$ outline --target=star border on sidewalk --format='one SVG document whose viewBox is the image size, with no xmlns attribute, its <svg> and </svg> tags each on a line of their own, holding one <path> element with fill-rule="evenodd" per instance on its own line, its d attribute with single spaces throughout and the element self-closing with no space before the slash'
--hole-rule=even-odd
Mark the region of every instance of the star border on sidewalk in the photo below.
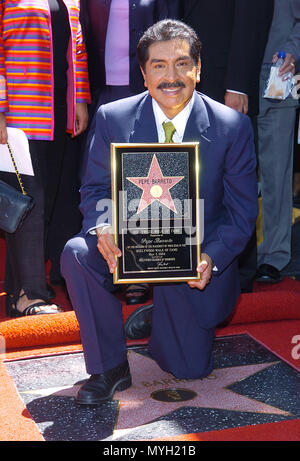
<svg viewBox="0 0 300 461">
<path fill-rule="evenodd" d="M 206 378 L 196 380 L 182 379 L 175 378 L 172 374 L 165 372 L 149 357 L 133 351 L 128 351 L 128 357 L 133 379 L 132 386 L 124 392 L 115 392 L 114 401 L 118 401 L 118 411 L 116 417 L 113 434 L 114 439 L 129 433 L 138 428 L 152 423 L 160 418 L 170 415 L 177 410 L 185 407 L 257 413 L 290 417 L 291 413 L 276 407 L 246 396 L 230 389 L 229 387 L 279 363 L 278 361 L 257 364 L 236 366 L 216 369 Z M 24 391 L 20 393 L 46 397 L 47 396 L 75 397 L 81 384 L 78 383 L 72 386 L 66 386 Z M 179 401 L 175 398 L 174 402 L 164 402 L 153 399 L 153 395 L 157 390 L 168 391 L 170 395 L 176 395 L 177 390 L 186 391 L 191 391 L 191 400 Z"/>
</svg>

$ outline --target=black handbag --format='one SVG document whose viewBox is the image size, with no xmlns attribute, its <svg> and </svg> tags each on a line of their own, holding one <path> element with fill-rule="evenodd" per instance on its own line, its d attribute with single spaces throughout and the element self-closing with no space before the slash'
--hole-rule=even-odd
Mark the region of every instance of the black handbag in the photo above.
<svg viewBox="0 0 300 461">
<path fill-rule="evenodd" d="M 13 233 L 20 227 L 28 213 L 34 207 L 34 200 L 25 192 L 20 175 L 17 168 L 9 142 L 7 145 L 21 190 L 21 193 L 13 187 L 0 180 L 0 228 L 6 232 Z"/>
</svg>

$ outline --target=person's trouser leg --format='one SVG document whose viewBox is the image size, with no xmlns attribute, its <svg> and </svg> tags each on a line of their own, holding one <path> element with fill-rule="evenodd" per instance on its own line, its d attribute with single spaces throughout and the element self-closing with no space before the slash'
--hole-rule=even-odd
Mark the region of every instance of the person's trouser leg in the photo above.
<svg viewBox="0 0 300 461">
<path fill-rule="evenodd" d="M 122 309 L 120 301 L 110 292 L 113 288 L 112 277 L 109 272 L 107 264 L 97 249 L 97 237 L 93 235 L 86 235 L 80 234 L 68 242 L 63 251 L 61 259 L 61 268 L 62 274 L 66 281 L 68 292 L 79 323 L 80 331 L 87 371 L 90 374 L 102 373 L 117 366 L 127 359 L 126 341 L 123 324 Z"/>
<path fill-rule="evenodd" d="M 79 181 L 80 153 L 79 149 L 80 145 L 77 138 L 72 138 L 66 134 L 65 148 L 62 154 L 63 158 L 61 168 L 57 173 L 60 177 L 60 181 L 57 189 L 55 202 L 52 208 L 51 218 L 48 225 L 47 254 L 51 262 L 50 279 L 50 283 L 60 283 L 63 281 L 60 271 L 60 257 L 63 249 L 67 241 L 80 232 L 82 220 L 82 216 L 79 209 L 80 197 L 79 190 L 80 186 Z"/>
<path fill-rule="evenodd" d="M 29 213 L 20 227 L 12 234 L 6 234 L 7 254 L 5 280 L 5 292 L 17 299 L 22 288 L 29 299 L 47 299 L 48 291 L 47 293 L 44 257 L 44 193 L 39 164 L 38 152 L 31 151 L 31 156 L 34 172 L 34 176 L 22 175 L 22 181 L 26 192 L 33 197 L 35 203 L 33 208 Z M 3 180 L 17 189 L 19 189 L 19 185 L 15 174 L 11 173 L 4 173 L 0 175 Z"/>
<path fill-rule="evenodd" d="M 292 106 L 277 105 L 273 103 L 261 111 L 258 117 L 258 153 L 260 173 L 260 181 L 262 200 L 263 240 L 258 249 L 258 265 L 269 264 L 281 270 L 290 262 L 291 253 L 292 196 L 293 149 L 296 108 Z"/>
<path fill-rule="evenodd" d="M 152 316 L 152 332 L 149 341 L 149 352 L 157 362 L 162 369 L 171 373 L 178 378 L 199 378 L 204 377 L 211 373 L 212 369 L 212 358 L 211 354 L 215 330 L 214 328 L 202 328 L 198 321 L 194 311 L 193 302 L 189 302 L 189 298 L 191 289 L 185 284 L 175 284 L 177 285 L 160 286 L 156 286 L 154 290 L 154 308 Z M 198 294 L 195 290 L 193 294 Z"/>
<path fill-rule="evenodd" d="M 211 373 L 213 368 L 212 351 L 215 328 L 229 316 L 234 308 L 240 292 L 240 286 L 238 272 L 237 261 L 235 261 L 221 274 L 212 276 L 210 283 L 202 290 L 195 288 L 190 288 L 187 283 L 159 285 L 154 287 L 154 305 L 152 317 L 152 331 L 149 340 L 149 351 L 161 368 L 171 373 L 178 378 L 194 379 L 204 377 Z"/>
</svg>

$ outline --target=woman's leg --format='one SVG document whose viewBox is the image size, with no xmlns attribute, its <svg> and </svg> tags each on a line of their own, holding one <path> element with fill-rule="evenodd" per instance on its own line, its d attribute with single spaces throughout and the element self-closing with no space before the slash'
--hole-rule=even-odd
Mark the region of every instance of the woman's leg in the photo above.
<svg viewBox="0 0 300 461">
<path fill-rule="evenodd" d="M 66 137 L 65 129 L 66 121 L 66 105 L 56 103 L 55 112 L 56 120 L 54 141 L 29 140 L 29 147 L 35 176 L 22 175 L 22 179 L 26 192 L 34 198 L 35 205 L 20 228 L 13 234 L 6 234 L 7 250 L 7 256 L 5 290 L 13 300 L 17 310 L 22 311 L 29 305 L 41 301 L 47 301 L 48 295 L 45 270 L 47 229 L 51 217 L 60 180 L 60 173 Z M 4 173 L 0 176 L 8 183 L 18 189 L 19 185 L 15 173 Z M 20 295 L 23 295 L 19 300 Z"/>
<path fill-rule="evenodd" d="M 27 216 L 21 226 L 12 234 L 6 234 L 7 252 L 5 283 L 5 290 L 9 296 L 8 300 L 13 302 L 18 311 L 22 311 L 31 304 L 38 302 L 47 301 L 48 293 L 46 282 L 45 266 L 44 259 L 44 194 L 38 160 L 39 151 L 31 147 L 31 157 L 35 176 L 22 175 L 22 181 L 26 192 L 33 197 L 35 203 L 33 208 Z M 5 173 L 1 175 L 2 179 L 17 189 L 19 188 L 16 175 L 12 173 Z"/>
</svg>

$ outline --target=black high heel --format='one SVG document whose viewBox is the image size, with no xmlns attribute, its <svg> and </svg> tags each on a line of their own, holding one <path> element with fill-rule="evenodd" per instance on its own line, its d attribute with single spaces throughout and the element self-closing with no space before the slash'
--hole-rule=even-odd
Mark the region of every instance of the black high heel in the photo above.
<svg viewBox="0 0 300 461">
<path fill-rule="evenodd" d="M 7 295 L 6 298 L 6 315 L 7 317 L 11 317 L 13 318 L 23 316 L 23 313 L 17 310 L 16 307 L 18 300 L 26 294 L 24 293 L 17 298 L 16 298 L 10 295 Z"/>
</svg>

